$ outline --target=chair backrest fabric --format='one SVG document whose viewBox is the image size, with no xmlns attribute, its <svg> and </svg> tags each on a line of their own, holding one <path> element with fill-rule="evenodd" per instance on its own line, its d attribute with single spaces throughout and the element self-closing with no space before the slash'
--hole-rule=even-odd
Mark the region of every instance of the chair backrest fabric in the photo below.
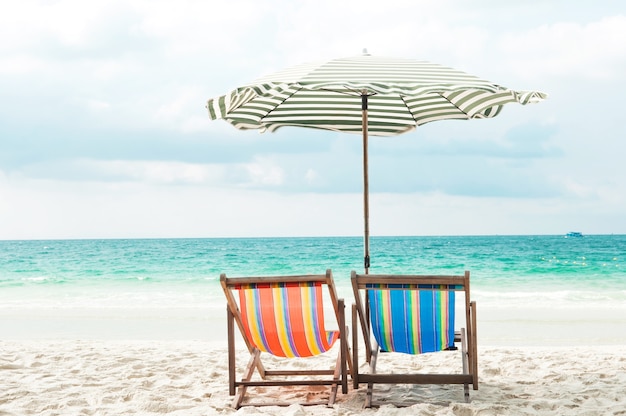
<svg viewBox="0 0 626 416">
<path fill-rule="evenodd" d="M 322 287 L 322 282 L 281 282 L 279 283 L 254 283 L 238 285 L 234 288 L 238 291 L 242 323 L 246 337 L 259 350 L 281 357 L 308 357 L 318 355 L 327 351 L 331 348 L 339 336 L 339 331 L 326 331 L 324 325 L 324 317 Z"/>
<path fill-rule="evenodd" d="M 372 332 L 382 350 L 414 354 L 441 351 L 454 346 L 455 300 L 455 290 L 442 290 L 434 288 L 421 288 L 415 287 L 411 289 L 395 288 L 391 284 L 387 289 L 367 289 Z"/>
</svg>

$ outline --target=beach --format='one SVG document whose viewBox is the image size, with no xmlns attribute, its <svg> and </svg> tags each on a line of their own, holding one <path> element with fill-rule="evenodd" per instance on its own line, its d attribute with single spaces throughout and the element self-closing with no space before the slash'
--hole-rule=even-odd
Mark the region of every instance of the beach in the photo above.
<svg viewBox="0 0 626 416">
<path fill-rule="evenodd" d="M 360 239 L 304 239 L 234 240 L 59 241 L 3 243 L 0 255 L 0 415 L 236 415 L 411 415 L 626 415 L 626 288 L 622 257 L 626 238 L 608 236 L 565 242 L 557 238 L 516 237 L 407 239 L 391 238 L 380 241 L 378 261 L 393 270 L 425 270 L 415 259 L 438 270 L 445 263 L 453 263 L 456 270 L 472 270 L 472 299 L 477 300 L 479 389 L 470 391 L 471 402 L 465 404 L 462 386 L 375 386 L 374 399 L 381 406 L 364 410 L 365 386 L 338 395 L 333 408 L 297 404 L 327 396 L 327 388 L 292 387 L 250 390 L 252 399 L 268 402 L 285 401 L 293 405 L 231 408 L 227 372 L 226 303 L 218 281 L 220 269 L 234 275 L 257 270 L 265 274 L 285 274 L 298 270 L 323 271 L 319 259 L 339 265 L 333 269 L 339 295 L 350 306 L 353 298 L 347 277 L 360 248 Z M 418 355 L 382 354 L 377 370 L 447 372 L 461 365 L 458 351 Z M 331 368 L 336 356 L 336 345 L 329 353 L 305 361 L 288 359 L 286 365 L 295 368 Z M 237 337 L 237 372 L 241 375 L 249 355 Z M 401 257 L 393 255 L 412 245 L 419 256 L 408 250 Z M 268 368 L 279 359 L 263 357 Z"/>
<path fill-rule="evenodd" d="M 228 395 L 227 352 L 224 314 L 207 309 L 203 319 L 189 319 L 184 310 L 160 311 L 160 316 L 144 314 L 130 318 L 130 312 L 91 311 L 91 316 L 72 317 L 68 311 L 48 311 L 14 322 L 14 331 L 0 341 L 0 415 L 115 415 L 126 414 L 149 415 L 169 414 L 178 415 L 350 415 L 354 414 L 391 415 L 417 414 L 440 415 L 626 415 L 626 397 L 622 394 L 626 380 L 626 324 L 623 318 L 613 323 L 613 339 L 595 338 L 596 325 L 577 323 L 584 314 L 569 313 L 570 320 L 550 324 L 527 315 L 525 323 L 515 323 L 501 311 L 479 310 L 479 390 L 470 390 L 471 403 L 464 403 L 462 386 L 376 386 L 373 394 L 380 407 L 364 410 L 365 386 L 355 391 L 351 385 L 347 395 L 338 394 L 334 407 L 300 405 L 296 403 L 327 395 L 327 388 L 294 387 L 265 389 L 256 396 L 250 391 L 254 400 L 294 402 L 289 408 L 274 406 L 230 408 L 232 398 Z M 379 360 L 378 370 L 402 372 L 414 368 L 435 373 L 459 369 L 460 357 L 455 351 L 415 356 L 394 354 L 392 360 L 385 356 Z M 304 361 L 307 368 L 332 367 L 336 354 L 335 346 L 329 353 Z M 243 371 L 249 355 L 238 337 L 238 374 Z M 282 360 L 283 365 L 294 368 L 303 365 L 299 360 Z M 280 360 L 266 355 L 264 359 L 269 368 Z M 571 335 L 561 340 L 555 328 Z M 591 315 L 598 325 L 606 316 Z M 509 323 L 507 331 L 502 332 L 503 320 Z M 34 329 L 34 322 L 39 322 L 39 334 Z M 368 371 L 361 358 L 361 371 Z"/>
</svg>

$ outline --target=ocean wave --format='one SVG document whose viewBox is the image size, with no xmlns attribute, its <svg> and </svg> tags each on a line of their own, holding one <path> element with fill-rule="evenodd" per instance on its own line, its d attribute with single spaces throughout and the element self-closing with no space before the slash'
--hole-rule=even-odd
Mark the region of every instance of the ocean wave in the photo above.
<svg viewBox="0 0 626 416">
<path fill-rule="evenodd" d="M 587 307 L 600 308 L 617 308 L 622 309 L 626 308 L 626 290 L 558 290 L 536 291 L 517 291 L 513 292 L 474 290 L 471 297 L 476 300 L 478 305 L 490 307 L 505 307 L 532 308 L 533 306 L 555 308 L 575 308 L 579 309 Z"/>
</svg>

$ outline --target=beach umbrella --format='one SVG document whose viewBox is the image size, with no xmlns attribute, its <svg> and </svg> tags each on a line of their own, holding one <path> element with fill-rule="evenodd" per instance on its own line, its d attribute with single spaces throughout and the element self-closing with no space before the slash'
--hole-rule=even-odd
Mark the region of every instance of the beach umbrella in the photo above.
<svg viewBox="0 0 626 416">
<path fill-rule="evenodd" d="M 238 129 L 244 130 L 255 129 L 272 132 L 284 126 L 292 126 L 321 129 L 363 135 L 364 265 L 366 274 L 370 266 L 369 228 L 368 136 L 393 136 L 408 132 L 423 124 L 439 120 L 458 119 L 462 120 L 492 118 L 499 114 L 503 106 L 508 103 L 527 104 L 542 101 L 547 95 L 534 91 L 515 91 L 452 68 L 425 61 L 371 56 L 365 50 L 362 55 L 297 66 L 278 72 L 237 88 L 225 95 L 207 101 L 207 109 L 211 119 L 224 119 Z"/>
</svg>

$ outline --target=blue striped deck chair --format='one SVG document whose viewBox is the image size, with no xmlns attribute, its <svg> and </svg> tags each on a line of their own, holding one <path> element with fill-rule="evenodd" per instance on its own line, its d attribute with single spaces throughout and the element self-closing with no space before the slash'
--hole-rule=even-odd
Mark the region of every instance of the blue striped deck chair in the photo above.
<svg viewBox="0 0 626 416">
<path fill-rule="evenodd" d="M 227 299 L 229 362 L 229 394 L 235 396 L 232 407 L 268 405 L 291 405 L 287 402 L 279 403 L 275 399 L 265 403 L 243 402 L 248 387 L 313 386 L 331 385 L 328 401 L 306 401 L 300 404 L 312 405 L 323 404 L 332 405 L 336 397 L 338 386 L 342 385 L 342 393 L 347 393 L 347 365 L 351 366 L 347 342 L 343 299 L 338 299 L 330 268 L 325 274 L 292 276 L 241 277 L 229 278 L 222 274 L 220 281 Z M 318 356 L 331 350 L 338 342 L 337 359 L 334 368 L 292 370 L 266 369 L 261 360 L 261 352 L 283 358 L 302 358 Z M 251 357 L 240 381 L 236 380 L 235 340 L 234 329 L 236 322 Z M 325 330 L 323 286 L 328 288 L 326 299 L 331 304 L 338 327 L 334 330 Z M 252 378 L 257 369 L 260 380 Z M 310 397 L 322 397 L 315 394 Z"/>
<path fill-rule="evenodd" d="M 375 384 L 462 384 L 464 388 L 464 399 L 469 403 L 469 384 L 478 389 L 476 331 L 476 303 L 470 300 L 470 274 L 446 276 L 422 275 L 360 275 L 353 271 L 351 277 L 355 300 L 352 312 L 353 338 L 353 388 L 359 388 L 359 384 L 367 384 L 366 408 L 373 405 L 373 388 Z M 461 356 L 462 372 L 457 371 L 446 374 L 418 373 L 402 374 L 377 374 L 376 367 L 380 352 L 414 354 L 434 353 L 440 351 L 457 351 Z M 358 354 L 358 329 L 360 325 L 365 345 L 365 358 L 369 365 L 369 373 L 359 373 Z M 460 293 L 464 294 L 464 318 L 459 320 L 464 322 L 464 327 L 455 330 L 456 297 Z M 456 346 L 457 341 L 461 343 L 461 352 Z"/>
</svg>

